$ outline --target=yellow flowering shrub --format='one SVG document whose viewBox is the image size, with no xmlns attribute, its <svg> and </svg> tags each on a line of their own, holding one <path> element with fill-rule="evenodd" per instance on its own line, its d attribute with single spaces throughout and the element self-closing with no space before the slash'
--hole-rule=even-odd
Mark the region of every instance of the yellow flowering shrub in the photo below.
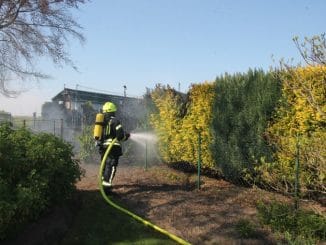
<svg viewBox="0 0 326 245">
<path fill-rule="evenodd" d="M 206 82 L 202 84 L 192 85 L 189 94 L 189 103 L 187 109 L 187 113 L 182 122 L 181 132 L 183 133 L 180 136 L 181 140 L 179 144 L 184 149 L 184 153 L 182 157 L 183 161 L 191 162 L 195 162 L 198 158 L 198 133 L 201 137 L 201 150 L 202 166 L 209 168 L 214 168 L 215 164 L 212 154 L 211 149 L 211 145 L 213 142 L 212 127 L 211 129 L 212 119 L 212 109 L 214 98 L 215 92 L 215 88 L 213 83 Z"/>
<path fill-rule="evenodd" d="M 325 151 L 326 133 L 325 127 L 326 123 L 325 117 L 326 107 L 326 66 L 308 66 L 289 70 L 281 75 L 283 82 L 283 102 L 278 111 L 275 119 L 268 129 L 268 133 L 270 141 L 276 148 L 275 159 L 276 163 L 266 163 L 260 167 L 263 179 L 276 189 L 288 192 L 293 191 L 295 175 L 295 162 L 298 143 L 299 145 L 300 181 L 301 191 L 305 194 L 325 192 L 326 172 L 326 155 Z"/>
<path fill-rule="evenodd" d="M 175 161 L 178 157 L 178 148 L 175 147 L 176 143 L 175 139 L 181 127 L 181 103 L 182 99 L 181 95 L 174 90 L 168 86 L 168 87 L 157 85 L 155 89 L 151 92 L 151 96 L 154 103 L 159 112 L 151 114 L 150 121 L 157 134 L 158 138 L 158 144 L 161 155 L 164 161 Z"/>
<path fill-rule="evenodd" d="M 214 98 L 214 87 L 213 83 L 204 82 L 206 83 L 196 85 L 192 85 L 188 95 L 179 93 L 169 87 L 159 85 L 152 91 L 151 96 L 158 110 L 158 112 L 151 115 L 151 123 L 156 131 L 159 139 L 159 146 L 162 157 L 165 161 L 172 162 L 184 161 L 195 164 L 197 163 L 198 155 L 198 135 L 200 131 L 202 142 L 201 140 L 202 163 L 203 167 L 213 167 L 214 163 L 210 149 L 210 145 L 212 141 L 212 134 L 210 128 L 212 117 L 212 102 Z"/>
</svg>

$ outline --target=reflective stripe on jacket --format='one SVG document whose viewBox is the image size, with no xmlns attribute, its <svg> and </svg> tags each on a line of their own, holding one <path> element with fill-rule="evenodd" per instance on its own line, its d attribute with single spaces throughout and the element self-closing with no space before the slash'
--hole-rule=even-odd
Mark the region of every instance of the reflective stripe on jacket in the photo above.
<svg viewBox="0 0 326 245">
<path fill-rule="evenodd" d="M 120 146 L 120 141 L 124 141 L 126 138 L 126 136 L 122 126 L 119 120 L 114 117 L 113 115 L 107 114 L 106 114 L 104 119 L 102 137 L 103 141 L 103 145 L 107 146 L 107 145 L 111 144 L 113 139 L 116 138 L 117 138 L 117 140 L 114 145 L 116 145 Z"/>
<path fill-rule="evenodd" d="M 104 140 L 103 145 L 107 146 L 111 144 L 113 140 L 114 139 L 109 138 L 109 139 Z M 120 142 L 119 141 L 115 141 L 114 145 L 116 145 L 120 146 Z"/>
</svg>

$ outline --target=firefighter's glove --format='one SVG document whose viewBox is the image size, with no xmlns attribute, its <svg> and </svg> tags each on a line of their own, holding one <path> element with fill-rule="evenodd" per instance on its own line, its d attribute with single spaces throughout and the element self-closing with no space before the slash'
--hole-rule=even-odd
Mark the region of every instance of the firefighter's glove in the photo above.
<svg viewBox="0 0 326 245">
<path fill-rule="evenodd" d="M 95 142 L 95 147 L 101 147 L 102 143 L 101 145 L 101 141 L 97 140 Z"/>
<path fill-rule="evenodd" d="M 128 140 L 130 136 L 130 133 L 126 133 L 125 136 L 125 140 Z"/>
</svg>

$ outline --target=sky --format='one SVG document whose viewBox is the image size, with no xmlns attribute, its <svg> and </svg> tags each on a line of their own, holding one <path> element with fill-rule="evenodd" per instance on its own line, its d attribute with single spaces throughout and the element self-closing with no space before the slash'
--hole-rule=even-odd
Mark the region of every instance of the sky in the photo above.
<svg viewBox="0 0 326 245">
<path fill-rule="evenodd" d="M 94 0 L 83 5 L 78 11 L 73 12 L 74 17 L 83 28 L 82 32 L 87 40 L 83 45 L 75 40 L 70 40 L 67 50 L 78 69 L 78 72 L 70 67 L 58 67 L 44 58 L 38 59 L 38 68 L 52 77 L 38 82 L 29 81 L 24 84 L 18 83 L 25 91 L 16 98 L 6 98 L 0 94 L 0 109 L 16 115 L 32 115 L 34 111 L 40 116 L 42 103 L 49 101 L 65 87 L 69 88 L 123 95 L 125 85 L 127 96 L 141 96 L 146 92 L 146 88 L 152 89 L 157 84 L 169 85 L 182 92 L 187 92 L 191 85 L 215 80 L 216 77 L 226 73 L 246 72 L 250 69 L 262 69 L 266 71 L 271 67 L 277 67 L 281 59 L 291 60 L 295 63 L 303 62 L 292 38 L 296 35 L 299 40 L 326 32 L 326 0 L 320 0 L 136 0 Z"/>
</svg>

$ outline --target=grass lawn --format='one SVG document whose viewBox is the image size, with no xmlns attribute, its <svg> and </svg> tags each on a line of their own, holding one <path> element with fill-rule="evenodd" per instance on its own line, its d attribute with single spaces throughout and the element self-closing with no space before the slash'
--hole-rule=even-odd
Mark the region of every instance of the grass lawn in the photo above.
<svg viewBox="0 0 326 245">
<path fill-rule="evenodd" d="M 77 213 L 71 228 L 67 232 L 67 234 L 61 243 L 62 245 L 79 244 L 87 244 L 91 245 L 102 244 L 158 244 L 177 244 L 173 240 L 161 234 L 133 219 L 127 215 L 119 211 L 107 204 L 98 191 L 82 191 L 82 204 L 80 209 Z"/>
</svg>

